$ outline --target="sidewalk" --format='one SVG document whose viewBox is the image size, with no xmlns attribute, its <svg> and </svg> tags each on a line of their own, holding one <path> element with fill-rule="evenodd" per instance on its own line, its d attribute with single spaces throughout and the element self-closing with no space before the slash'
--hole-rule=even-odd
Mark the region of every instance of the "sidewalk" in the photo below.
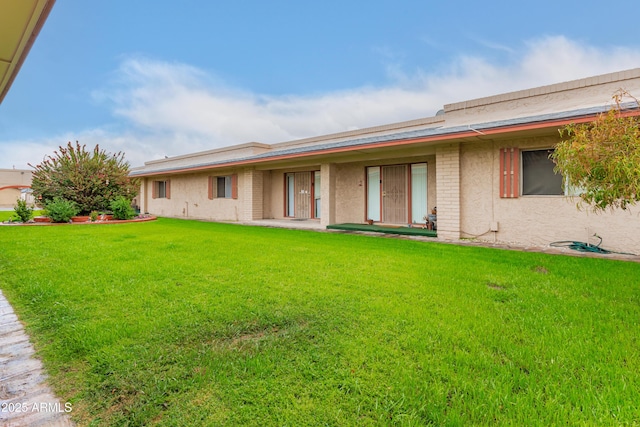
<svg viewBox="0 0 640 427">
<path fill-rule="evenodd" d="M 57 427 L 75 426 L 65 410 L 72 410 L 71 406 L 66 406 L 56 398 L 45 382 L 46 378 L 41 362 L 35 357 L 35 352 L 22 326 L 9 303 L 0 290 L 0 425 L 8 427 L 34 427 L 38 426 Z"/>
</svg>

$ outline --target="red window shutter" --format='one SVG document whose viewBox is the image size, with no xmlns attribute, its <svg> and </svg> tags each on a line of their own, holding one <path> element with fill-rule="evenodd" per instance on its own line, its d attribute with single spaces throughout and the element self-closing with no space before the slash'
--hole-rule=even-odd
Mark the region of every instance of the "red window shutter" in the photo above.
<svg viewBox="0 0 640 427">
<path fill-rule="evenodd" d="M 209 176 L 208 179 L 208 198 L 209 200 L 213 200 L 214 196 L 214 178 L 213 176 Z"/>
<path fill-rule="evenodd" d="M 500 198 L 517 198 L 519 195 L 519 148 L 500 148 Z"/>
<path fill-rule="evenodd" d="M 169 199 L 171 198 L 170 183 L 171 182 L 170 180 L 166 180 L 166 198 Z"/>
<path fill-rule="evenodd" d="M 238 176 L 237 174 L 233 174 L 232 176 L 231 174 L 231 184 L 232 190 L 231 188 L 232 193 L 231 196 L 234 200 L 238 198 Z"/>
<path fill-rule="evenodd" d="M 156 199 L 157 197 L 158 181 L 152 181 L 152 199 Z"/>
</svg>

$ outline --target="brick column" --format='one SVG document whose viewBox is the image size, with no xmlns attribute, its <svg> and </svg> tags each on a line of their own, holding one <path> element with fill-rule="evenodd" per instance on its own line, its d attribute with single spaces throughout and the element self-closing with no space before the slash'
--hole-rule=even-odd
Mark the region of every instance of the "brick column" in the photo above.
<svg viewBox="0 0 640 427">
<path fill-rule="evenodd" d="M 460 152 L 459 142 L 436 147 L 436 162 L 437 222 L 437 233 L 439 239 L 456 239 L 460 238 Z"/>
<path fill-rule="evenodd" d="M 336 181 L 336 168 L 335 164 L 321 164 L 321 225 L 326 226 L 331 224 L 335 224 L 335 203 Z"/>
<path fill-rule="evenodd" d="M 263 219 L 263 172 L 250 169 L 245 169 L 243 176 L 242 184 L 243 198 L 243 220 L 250 220 Z"/>
<path fill-rule="evenodd" d="M 149 178 L 143 177 L 140 181 L 140 191 L 138 197 L 140 209 L 143 214 L 148 212 L 148 197 L 147 190 L 148 186 Z"/>
</svg>

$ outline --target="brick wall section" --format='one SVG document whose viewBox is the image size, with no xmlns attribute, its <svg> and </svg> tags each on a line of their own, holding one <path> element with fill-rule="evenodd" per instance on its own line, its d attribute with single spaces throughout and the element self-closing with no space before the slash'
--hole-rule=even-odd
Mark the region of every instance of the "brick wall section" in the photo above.
<svg viewBox="0 0 640 427">
<path fill-rule="evenodd" d="M 460 148 L 458 143 L 442 145 L 436 148 L 436 178 L 437 200 L 437 231 L 439 239 L 458 239 L 460 236 Z"/>
<path fill-rule="evenodd" d="M 321 225 L 324 226 L 335 224 L 336 210 L 336 203 L 335 205 L 336 197 L 336 164 L 321 164 Z"/>
<path fill-rule="evenodd" d="M 243 175 L 241 183 L 243 191 L 243 220 L 250 220 L 263 219 L 263 172 L 250 169 L 246 169 Z"/>
</svg>

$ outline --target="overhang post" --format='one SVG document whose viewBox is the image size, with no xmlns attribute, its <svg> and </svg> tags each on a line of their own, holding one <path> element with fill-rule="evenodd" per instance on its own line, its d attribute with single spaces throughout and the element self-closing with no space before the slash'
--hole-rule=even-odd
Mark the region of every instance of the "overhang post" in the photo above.
<svg viewBox="0 0 640 427">
<path fill-rule="evenodd" d="M 438 238 L 444 240 L 459 239 L 461 231 L 461 224 L 460 213 L 461 209 L 460 196 L 460 143 L 451 143 L 436 147 L 436 167 L 437 211 L 437 230 Z"/>
</svg>

